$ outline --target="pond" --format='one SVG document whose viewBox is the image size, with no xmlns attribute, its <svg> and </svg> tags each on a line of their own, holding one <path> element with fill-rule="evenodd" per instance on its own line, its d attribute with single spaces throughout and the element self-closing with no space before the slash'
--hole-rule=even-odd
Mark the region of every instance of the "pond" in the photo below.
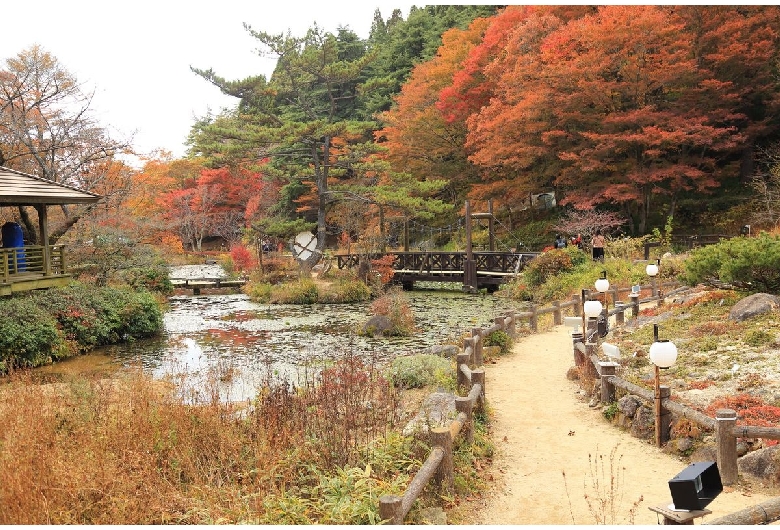
<svg viewBox="0 0 780 530">
<path fill-rule="evenodd" d="M 433 346 L 449 343 L 461 343 L 461 335 L 475 327 L 489 327 L 496 316 L 518 309 L 517 303 L 488 294 L 472 295 L 453 290 L 458 284 L 438 284 L 436 289 L 417 289 L 406 293 L 413 311 L 418 332 L 410 337 L 375 338 L 358 336 L 354 331 L 371 316 L 368 303 L 347 304 L 275 305 L 253 303 L 244 294 L 179 295 L 169 298 L 170 306 L 164 317 L 164 332 L 158 337 L 101 349 L 88 356 L 105 370 L 139 366 L 154 378 L 170 378 L 188 401 L 201 402 L 218 398 L 223 401 L 243 401 L 251 398 L 268 379 L 295 382 L 308 376 L 325 362 L 348 354 L 361 356 L 368 362 L 384 363 L 397 356 L 425 353 Z M 69 362 L 49 367 L 46 371 L 54 375 L 61 370 L 67 370 Z"/>
</svg>

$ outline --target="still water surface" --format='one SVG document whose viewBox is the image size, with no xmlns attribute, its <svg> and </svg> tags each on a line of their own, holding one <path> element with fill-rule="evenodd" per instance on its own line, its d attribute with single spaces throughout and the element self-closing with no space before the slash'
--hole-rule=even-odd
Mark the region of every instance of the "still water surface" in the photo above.
<svg viewBox="0 0 780 530">
<path fill-rule="evenodd" d="M 370 317 L 369 304 L 270 305 L 253 303 L 244 294 L 223 294 L 199 296 L 173 296 L 164 318 L 164 333 L 155 338 L 109 347 L 95 352 L 94 361 L 100 359 L 116 368 L 138 366 L 156 378 L 170 378 L 189 402 L 209 401 L 217 396 L 224 401 L 242 401 L 251 398 L 267 379 L 298 381 L 324 362 L 350 353 L 361 355 L 368 361 L 385 362 L 397 356 L 424 353 L 432 346 L 449 343 L 460 343 L 462 334 L 474 327 L 488 327 L 495 317 L 517 307 L 516 303 L 490 295 L 470 295 L 451 290 L 416 290 L 407 293 L 419 332 L 412 337 L 390 338 L 359 337 L 354 331 Z"/>
</svg>

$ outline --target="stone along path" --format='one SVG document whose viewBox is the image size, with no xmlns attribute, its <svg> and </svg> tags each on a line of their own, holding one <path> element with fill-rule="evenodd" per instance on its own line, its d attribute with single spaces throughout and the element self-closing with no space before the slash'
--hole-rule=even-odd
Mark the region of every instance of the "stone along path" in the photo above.
<svg viewBox="0 0 780 530">
<path fill-rule="evenodd" d="M 635 438 L 603 420 L 600 407 L 590 409 L 578 392 L 579 386 L 566 378 L 566 371 L 573 363 L 572 343 L 568 327 L 559 326 L 550 331 L 519 339 L 512 354 L 486 367 L 486 396 L 493 418 L 493 436 L 497 450 L 492 471 L 496 484 L 480 506 L 472 507 L 476 515 L 473 524 L 522 524 L 589 525 L 598 523 L 597 516 L 607 524 L 658 524 L 659 516 L 647 507 L 671 503 L 668 481 L 689 464 L 678 457 L 666 454 L 652 444 Z M 740 491 L 727 487 L 708 507 L 714 513 L 704 518 L 705 522 L 772 498 L 762 493 Z M 633 514 L 631 507 L 641 499 Z"/>
</svg>

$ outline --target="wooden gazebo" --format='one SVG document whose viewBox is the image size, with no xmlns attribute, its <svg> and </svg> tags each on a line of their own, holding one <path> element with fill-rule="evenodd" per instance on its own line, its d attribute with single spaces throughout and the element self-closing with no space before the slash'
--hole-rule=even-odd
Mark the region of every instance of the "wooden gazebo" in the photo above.
<svg viewBox="0 0 780 530">
<path fill-rule="evenodd" d="M 63 246 L 50 246 L 47 209 L 49 205 L 82 204 L 94 203 L 100 200 L 101 196 L 0 166 L 0 206 L 33 206 L 38 213 L 39 237 L 40 245 L 29 245 L 9 247 L 5 241 L 0 249 L 0 296 L 10 295 L 15 292 L 68 285 L 70 278 L 66 271 L 66 256 Z"/>
</svg>

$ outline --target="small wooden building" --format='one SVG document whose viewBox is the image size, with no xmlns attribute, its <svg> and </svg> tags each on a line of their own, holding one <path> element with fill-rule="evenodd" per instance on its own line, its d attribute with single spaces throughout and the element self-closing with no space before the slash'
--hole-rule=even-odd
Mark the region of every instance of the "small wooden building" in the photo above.
<svg viewBox="0 0 780 530">
<path fill-rule="evenodd" d="M 49 238 L 47 207 L 53 205 L 94 203 L 100 200 L 101 196 L 0 166 L 0 207 L 33 206 L 38 213 L 39 240 L 41 245 L 8 246 L 5 240 L 0 248 L 0 296 L 6 296 L 21 291 L 54 287 L 67 285 L 70 280 L 66 267 L 66 255 L 64 247 L 50 245 Z"/>
</svg>

